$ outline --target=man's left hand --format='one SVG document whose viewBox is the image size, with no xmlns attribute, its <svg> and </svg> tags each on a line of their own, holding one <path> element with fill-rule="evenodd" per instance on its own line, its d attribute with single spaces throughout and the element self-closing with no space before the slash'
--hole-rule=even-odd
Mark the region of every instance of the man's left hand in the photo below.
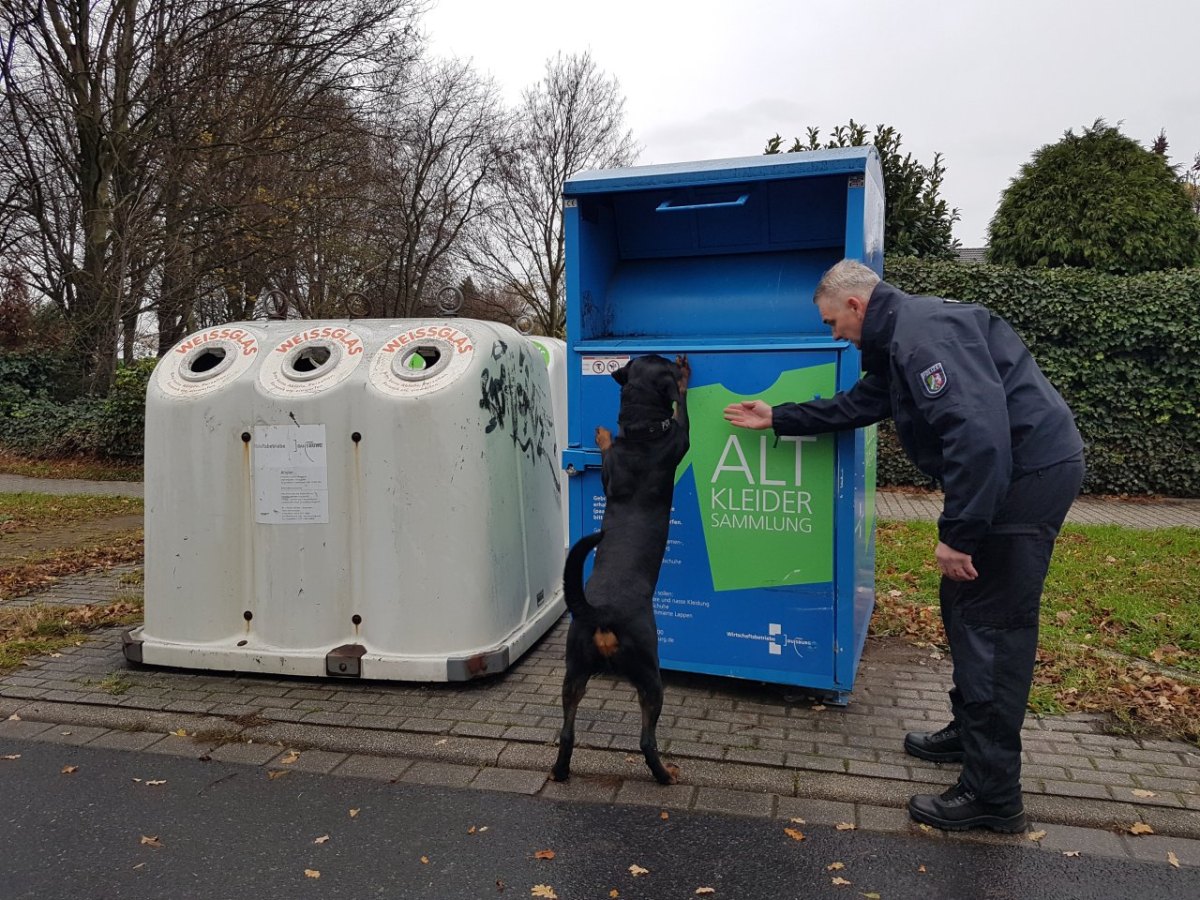
<svg viewBox="0 0 1200 900">
<path fill-rule="evenodd" d="M 971 555 L 960 552 L 939 541 L 935 550 L 935 557 L 939 570 L 943 576 L 954 581 L 969 581 L 974 580 L 979 576 L 973 565 Z"/>
</svg>

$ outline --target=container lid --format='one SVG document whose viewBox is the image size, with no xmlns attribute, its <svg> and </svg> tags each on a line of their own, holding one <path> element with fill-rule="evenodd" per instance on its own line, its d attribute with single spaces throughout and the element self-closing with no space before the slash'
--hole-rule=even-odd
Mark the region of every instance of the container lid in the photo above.
<svg viewBox="0 0 1200 900">
<path fill-rule="evenodd" d="M 563 196 L 570 197 L 624 190 L 638 190 L 690 185 L 729 183 L 851 173 L 872 171 L 878 177 L 879 170 L 878 153 L 873 145 L 843 148 L 642 166 L 582 172 L 564 182 Z"/>
</svg>

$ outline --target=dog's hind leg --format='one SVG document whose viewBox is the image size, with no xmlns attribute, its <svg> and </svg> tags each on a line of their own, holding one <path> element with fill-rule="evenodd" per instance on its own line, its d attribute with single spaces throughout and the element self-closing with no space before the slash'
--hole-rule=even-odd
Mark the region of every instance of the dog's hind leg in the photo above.
<svg viewBox="0 0 1200 900">
<path fill-rule="evenodd" d="M 667 785 L 677 783 L 678 768 L 674 766 L 665 767 L 658 753 L 656 737 L 656 727 L 662 710 L 664 693 L 660 675 L 656 672 L 634 680 L 634 684 L 637 689 L 641 711 L 641 725 L 640 746 L 647 764 L 656 780 L 661 784 Z"/>
<path fill-rule="evenodd" d="M 569 779 L 571 759 L 575 741 L 575 720 L 578 707 L 585 694 L 590 674 L 587 670 L 573 671 L 568 659 L 568 671 L 563 683 L 562 696 L 564 721 L 560 736 L 557 760 L 551 772 L 551 778 L 558 783 Z"/>
</svg>

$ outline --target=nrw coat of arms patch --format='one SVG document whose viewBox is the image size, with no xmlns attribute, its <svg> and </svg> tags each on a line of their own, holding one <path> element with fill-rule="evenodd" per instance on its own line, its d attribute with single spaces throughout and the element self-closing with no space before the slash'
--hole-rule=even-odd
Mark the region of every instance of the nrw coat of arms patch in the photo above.
<svg viewBox="0 0 1200 900">
<path fill-rule="evenodd" d="M 923 370 L 920 374 L 923 389 L 928 396 L 935 397 L 942 393 L 948 385 L 948 379 L 943 365 L 939 362 Z"/>
</svg>

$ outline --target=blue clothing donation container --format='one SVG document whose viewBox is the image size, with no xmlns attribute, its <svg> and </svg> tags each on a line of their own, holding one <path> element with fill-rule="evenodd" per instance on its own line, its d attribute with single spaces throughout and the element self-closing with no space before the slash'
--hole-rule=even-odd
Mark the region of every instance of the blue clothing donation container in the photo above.
<svg viewBox="0 0 1200 900">
<path fill-rule="evenodd" d="M 562 462 L 569 478 L 570 540 L 599 529 L 605 507 L 595 426 L 616 429 L 620 390 L 609 374 L 634 355 L 687 353 L 693 373 L 688 395 L 692 448 L 678 468 L 668 546 L 654 600 L 663 668 L 804 686 L 847 702 L 873 608 L 875 437 L 874 428 L 813 437 L 775 437 L 772 432 L 735 429 L 723 420 L 722 409 L 735 400 L 761 398 L 772 404 L 827 396 L 852 386 L 860 377 L 860 354 L 853 345 L 832 339 L 811 297 L 822 272 L 844 257 L 857 259 L 882 272 L 884 193 L 878 155 L 872 146 L 589 172 L 564 183 L 567 295 L 568 434 Z"/>
</svg>

